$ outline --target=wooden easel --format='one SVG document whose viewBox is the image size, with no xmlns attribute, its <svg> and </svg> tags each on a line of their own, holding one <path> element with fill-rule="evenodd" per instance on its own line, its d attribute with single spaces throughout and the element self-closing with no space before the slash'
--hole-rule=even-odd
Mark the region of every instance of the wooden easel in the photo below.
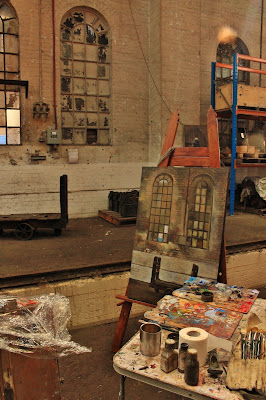
<svg viewBox="0 0 266 400">
<path fill-rule="evenodd" d="M 220 168 L 220 154 L 217 118 L 216 113 L 210 105 L 207 116 L 207 125 L 208 147 L 191 147 L 175 148 L 173 147 L 179 122 L 178 110 L 175 110 L 169 122 L 161 154 L 161 158 L 158 165 L 160 167 L 175 166 L 198 167 L 205 167 Z M 156 305 L 147 303 L 133 299 L 127 298 L 128 288 L 127 289 L 125 295 L 116 295 L 116 298 L 123 301 L 117 304 L 117 305 L 122 307 L 114 336 L 112 348 L 113 352 L 117 352 L 121 346 L 131 309 L 133 303 L 150 307 L 155 309 Z M 222 242 L 220 264 L 219 269 L 218 280 L 221 282 L 226 283 L 226 257 L 225 242 L 223 237 Z"/>
</svg>

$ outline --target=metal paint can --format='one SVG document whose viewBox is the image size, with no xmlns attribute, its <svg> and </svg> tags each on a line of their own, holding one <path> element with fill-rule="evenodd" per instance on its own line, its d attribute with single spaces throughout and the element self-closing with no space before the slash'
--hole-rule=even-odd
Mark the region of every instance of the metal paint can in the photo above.
<svg viewBox="0 0 266 400">
<path fill-rule="evenodd" d="M 140 328 L 140 350 L 143 355 L 152 357 L 157 355 L 160 353 L 161 347 L 161 337 L 162 329 L 160 325 L 152 323 L 148 323 L 146 324 L 142 324 Z"/>
</svg>

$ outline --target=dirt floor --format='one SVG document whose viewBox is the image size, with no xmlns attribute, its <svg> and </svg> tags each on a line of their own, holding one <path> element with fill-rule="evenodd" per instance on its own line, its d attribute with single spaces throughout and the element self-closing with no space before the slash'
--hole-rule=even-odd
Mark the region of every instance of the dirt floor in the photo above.
<svg viewBox="0 0 266 400">
<path fill-rule="evenodd" d="M 36 230 L 33 240 L 27 241 L 17 240 L 13 231 L 5 231 L 0 239 L 1 256 L 0 261 L 0 287 L 6 283 L 11 286 L 11 281 L 4 281 L 8 278 L 27 277 L 29 283 L 36 283 L 45 276 L 48 280 L 59 279 L 67 279 L 75 273 L 78 277 L 87 275 L 89 269 L 93 271 L 101 269 L 107 266 L 111 271 L 121 271 L 130 268 L 131 259 L 135 229 L 135 225 L 126 225 L 118 227 L 107 222 L 97 217 L 71 220 L 60 237 L 54 236 L 53 230 Z M 262 243 L 266 246 L 266 217 L 250 214 L 243 214 L 239 213 L 234 216 L 226 218 L 225 236 L 227 249 L 238 245 L 243 246 L 249 243 Z"/>
</svg>

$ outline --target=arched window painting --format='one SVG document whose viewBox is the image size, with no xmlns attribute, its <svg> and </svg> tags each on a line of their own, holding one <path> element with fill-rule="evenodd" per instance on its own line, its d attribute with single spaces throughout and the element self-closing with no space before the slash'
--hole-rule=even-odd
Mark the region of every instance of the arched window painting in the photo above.
<svg viewBox="0 0 266 400">
<path fill-rule="evenodd" d="M 202 249 L 209 249 L 209 241 L 211 226 L 211 217 L 213 194 L 213 188 L 212 184 L 208 178 L 202 176 L 197 178 L 193 181 L 191 191 L 188 200 L 188 207 L 187 230 L 187 245 L 190 247 Z"/>
<path fill-rule="evenodd" d="M 167 174 L 161 174 L 156 177 L 153 186 L 152 199 L 151 208 L 149 228 L 148 236 L 148 240 L 153 241 L 164 243 L 168 243 L 168 238 L 170 221 L 171 207 L 172 201 L 173 181 L 171 176 Z"/>
<path fill-rule="evenodd" d="M 95 13 L 86 9 L 74 9 L 67 13 L 67 15 L 63 18 L 61 26 L 61 104 L 62 126 L 62 144 L 87 145 L 97 144 L 102 145 L 110 144 L 110 137 L 109 133 L 110 117 L 110 37 L 108 28 L 105 22 Z"/>
</svg>

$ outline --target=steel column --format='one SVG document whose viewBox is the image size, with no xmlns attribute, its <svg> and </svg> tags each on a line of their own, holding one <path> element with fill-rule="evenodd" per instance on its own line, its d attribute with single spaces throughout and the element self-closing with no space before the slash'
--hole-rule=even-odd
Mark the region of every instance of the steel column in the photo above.
<svg viewBox="0 0 266 400">
<path fill-rule="evenodd" d="M 119 399 L 117 400 L 125 400 L 125 382 L 126 376 L 122 375 L 121 374 L 120 381 L 120 386 Z"/>
<path fill-rule="evenodd" d="M 230 193 L 230 200 L 229 215 L 234 215 L 235 192 L 235 175 L 236 169 L 235 165 L 236 155 L 237 133 L 237 100 L 238 78 L 238 56 L 235 52 L 233 62 L 233 95 L 232 118 L 232 131 L 231 154 L 231 170 Z"/>
<path fill-rule="evenodd" d="M 216 68 L 216 62 L 212 62 L 211 69 L 211 105 L 214 110 L 215 110 L 215 86 Z"/>
</svg>

